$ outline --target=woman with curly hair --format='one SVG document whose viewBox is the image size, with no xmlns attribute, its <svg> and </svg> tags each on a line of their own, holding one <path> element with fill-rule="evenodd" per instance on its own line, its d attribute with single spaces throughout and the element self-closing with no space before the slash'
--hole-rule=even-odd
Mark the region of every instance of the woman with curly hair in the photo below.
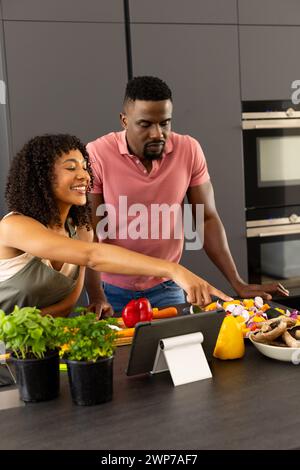
<svg viewBox="0 0 300 470">
<path fill-rule="evenodd" d="M 10 212 L 0 221 L 0 308 L 9 313 L 16 305 L 23 306 L 27 305 L 40 307 L 42 313 L 57 316 L 68 315 L 79 298 L 84 282 L 85 266 L 94 270 L 133 275 L 146 275 L 171 278 L 185 290 L 191 303 L 202 304 L 209 294 L 213 294 L 225 300 L 230 298 L 180 265 L 144 255 L 106 244 L 93 243 L 93 232 L 90 225 L 87 193 L 92 185 L 93 178 L 86 148 L 77 137 L 62 134 L 38 136 L 30 140 L 14 158 L 9 172 L 6 190 L 6 199 Z"/>
</svg>

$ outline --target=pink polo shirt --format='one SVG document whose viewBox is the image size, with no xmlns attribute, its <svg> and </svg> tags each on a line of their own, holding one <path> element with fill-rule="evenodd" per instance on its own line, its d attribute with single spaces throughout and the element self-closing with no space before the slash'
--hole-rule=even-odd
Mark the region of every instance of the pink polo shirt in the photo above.
<svg viewBox="0 0 300 470">
<path fill-rule="evenodd" d="M 171 132 L 165 145 L 162 159 L 153 161 L 152 171 L 148 173 L 138 157 L 129 154 L 124 131 L 108 134 L 88 144 L 87 149 L 89 153 L 94 175 L 94 182 L 93 193 L 103 193 L 104 200 L 107 205 L 109 216 L 109 223 L 100 237 L 100 241 L 116 245 L 151 256 L 164 259 L 178 263 L 182 254 L 184 238 L 183 231 L 180 227 L 180 217 L 181 207 L 188 188 L 202 184 L 209 180 L 206 162 L 203 152 L 198 142 L 192 137 Z M 147 289 L 167 280 L 162 278 L 102 273 L 103 281 L 122 288 L 139 291 Z M 175 211 L 167 210 L 171 205 Z"/>
</svg>

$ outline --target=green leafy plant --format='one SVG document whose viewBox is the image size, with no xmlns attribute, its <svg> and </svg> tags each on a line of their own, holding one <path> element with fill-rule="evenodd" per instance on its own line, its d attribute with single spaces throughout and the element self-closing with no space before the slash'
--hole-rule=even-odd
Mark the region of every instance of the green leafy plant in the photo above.
<svg viewBox="0 0 300 470">
<path fill-rule="evenodd" d="M 8 315 L 2 310 L 0 310 L 0 340 L 4 342 L 7 349 L 12 351 L 13 355 L 19 359 L 38 358 L 43 358 L 48 351 L 54 350 L 57 346 L 57 342 L 58 338 L 54 318 L 47 316 L 42 316 L 39 309 L 32 307 L 26 307 L 20 308 L 16 305 L 13 312 Z"/>
<path fill-rule="evenodd" d="M 112 318 L 97 321 L 96 314 L 92 313 L 85 313 L 87 314 L 74 317 L 64 318 L 55 318 L 56 329 L 59 331 L 60 356 L 69 360 L 82 361 L 96 361 L 101 358 L 109 357 L 113 354 L 115 347 L 116 332 L 113 326 L 117 326 L 117 320 Z M 80 311 L 85 310 L 80 308 Z"/>
</svg>

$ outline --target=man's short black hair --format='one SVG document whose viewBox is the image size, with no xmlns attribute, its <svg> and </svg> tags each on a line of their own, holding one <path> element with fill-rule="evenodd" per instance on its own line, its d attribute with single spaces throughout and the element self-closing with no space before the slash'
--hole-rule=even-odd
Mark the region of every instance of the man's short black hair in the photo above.
<svg viewBox="0 0 300 470">
<path fill-rule="evenodd" d="M 166 83 L 162 80 L 156 77 L 150 76 L 138 76 L 140 77 L 135 77 L 128 82 L 125 93 L 124 102 L 129 100 L 136 101 L 136 100 L 151 101 L 172 100 L 172 93 L 170 89 Z"/>
</svg>

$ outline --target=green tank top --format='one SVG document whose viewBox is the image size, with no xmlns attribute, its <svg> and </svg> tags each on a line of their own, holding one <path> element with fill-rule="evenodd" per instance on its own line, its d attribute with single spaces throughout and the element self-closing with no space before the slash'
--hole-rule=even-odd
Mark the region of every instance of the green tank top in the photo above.
<svg viewBox="0 0 300 470">
<path fill-rule="evenodd" d="M 72 278 L 68 277 L 43 263 L 40 258 L 34 257 L 18 272 L 8 279 L 0 283 L 0 308 L 7 314 L 13 310 L 15 305 L 21 307 L 28 306 L 44 308 L 59 302 L 72 292 L 76 284 L 79 273 L 79 265 Z M 69 233 L 71 238 L 77 238 L 75 228 L 68 222 Z"/>
</svg>

